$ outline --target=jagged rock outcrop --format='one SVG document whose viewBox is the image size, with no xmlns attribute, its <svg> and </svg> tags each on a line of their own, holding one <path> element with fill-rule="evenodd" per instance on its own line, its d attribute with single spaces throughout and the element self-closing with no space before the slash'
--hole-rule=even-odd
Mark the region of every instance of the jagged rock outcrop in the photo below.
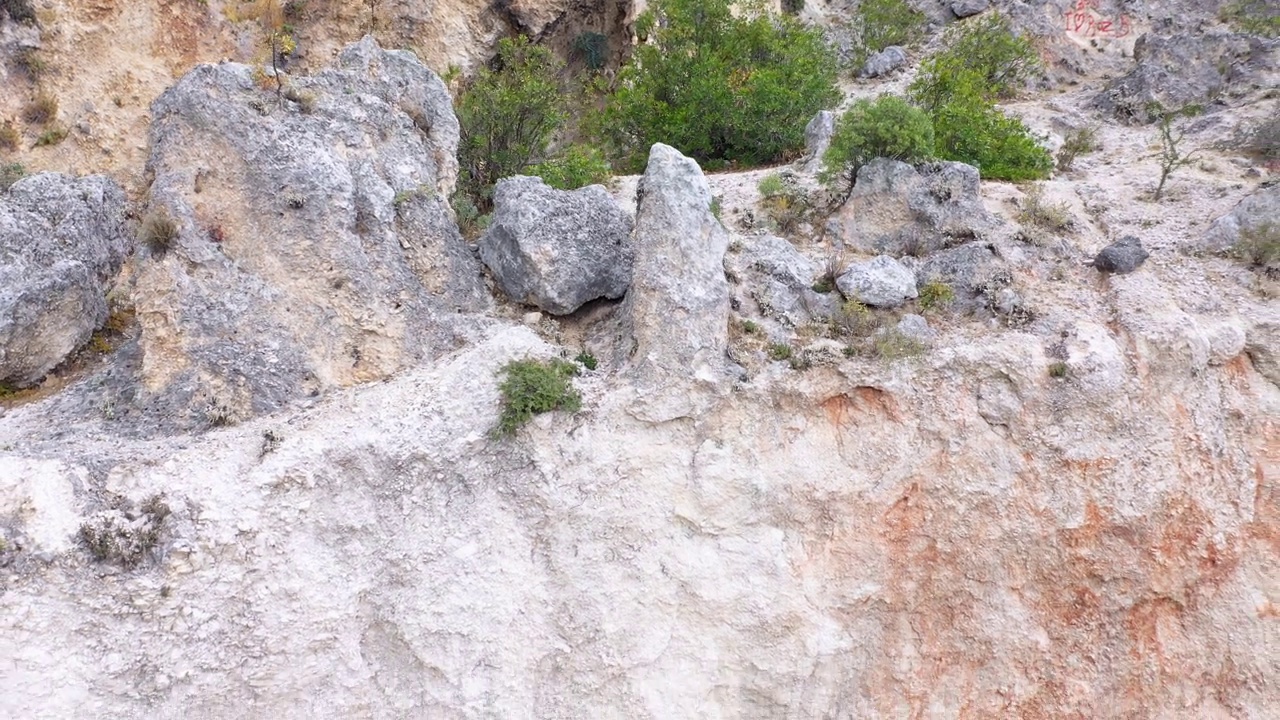
<svg viewBox="0 0 1280 720">
<path fill-rule="evenodd" d="M 446 201 L 456 181 L 458 126 L 444 82 L 407 52 L 382 50 L 369 37 L 338 54 L 333 67 L 311 78 L 291 78 L 285 96 L 256 85 L 251 67 L 229 63 L 199 66 L 154 102 L 149 170 L 154 176 L 149 205 L 173 218 L 179 231 L 169 251 L 142 261 L 134 290 L 144 353 L 142 380 L 151 404 L 188 425 L 246 417 L 327 388 L 380 379 L 416 361 L 454 348 L 461 338 L 458 312 L 482 309 L 486 302 L 478 264 L 457 231 Z"/>
<path fill-rule="evenodd" d="M 881 255 L 865 261 L 851 263 L 845 271 L 836 278 L 836 286 L 845 297 L 873 307 L 891 308 L 901 305 L 905 300 L 917 297 L 916 280 L 914 273 L 892 257 Z"/>
<path fill-rule="evenodd" d="M 109 317 L 105 291 L 134 243 L 125 219 L 125 196 L 115 181 L 99 176 L 77 178 L 47 173 L 21 179 L 0 197 L 0 384 L 23 387 L 36 382 L 90 339 L 92 333 Z"/>
<path fill-rule="evenodd" d="M 1280 238 L 1280 184 L 1274 184 L 1269 187 L 1260 188 L 1249 195 L 1227 214 L 1216 219 L 1210 226 L 1199 245 L 1201 249 L 1217 252 L 1230 250 L 1236 247 L 1242 238 L 1260 238 L 1269 229 Z"/>
<path fill-rule="evenodd" d="M 821 317 L 828 316 L 836 309 L 835 295 L 815 292 L 812 288 L 820 272 L 818 265 L 802 254 L 786 239 L 770 234 L 763 234 L 742 239 L 741 247 L 732 247 L 725 260 L 725 266 L 733 280 L 731 291 L 737 306 L 754 305 L 765 320 L 778 323 L 784 328 L 796 328 Z"/>
<path fill-rule="evenodd" d="M 1223 98 L 1227 88 L 1238 95 L 1252 88 L 1272 87 L 1280 78 L 1280 42 L 1232 32 L 1225 28 L 1198 28 L 1184 29 L 1182 21 L 1176 25 L 1147 33 L 1138 39 L 1134 48 L 1135 67 L 1127 74 L 1112 81 L 1097 97 L 1096 104 L 1123 122 L 1148 123 L 1159 119 L 1159 112 L 1152 103 L 1171 111 L 1176 111 L 1191 105 L 1204 105 Z"/>
<path fill-rule="evenodd" d="M 837 115 L 834 111 L 823 110 L 818 112 L 806 125 L 805 132 L 806 170 L 815 173 L 821 168 L 823 157 L 829 147 L 832 136 L 834 132 Z"/>
<path fill-rule="evenodd" d="M 981 242 L 971 242 L 931 254 L 915 269 L 918 287 L 935 280 L 945 283 L 955 292 L 955 308 L 971 311 L 984 307 L 993 308 L 1000 297 L 1001 291 L 1009 288 L 1012 282 L 1012 273 L 1006 262 L 996 252 L 992 245 Z M 1006 297 L 1006 303 L 1018 301 Z"/>
<path fill-rule="evenodd" d="M 536 177 L 519 176 L 500 180 L 495 189 L 493 218 L 479 242 L 479 253 L 505 294 L 515 301 L 533 305 L 557 316 L 573 312 L 587 302 L 600 298 L 617 299 L 625 293 L 631 279 L 633 254 L 631 235 L 632 222 L 602 186 L 594 185 L 571 191 L 555 190 Z"/>
<path fill-rule="evenodd" d="M 959 18 L 963 18 L 978 14 L 986 10 L 990 7 L 990 0 L 953 0 L 950 5 L 952 12 Z"/>
<path fill-rule="evenodd" d="M 635 228 L 635 256 L 633 278 L 622 312 L 633 343 L 630 374 L 638 390 L 633 410 L 637 417 L 650 422 L 663 422 L 704 412 L 725 389 L 729 291 L 722 264 L 730 236 L 711 210 L 712 194 L 699 165 L 668 145 L 654 144 L 640 185 Z"/>
<path fill-rule="evenodd" d="M 855 185 L 849 198 L 827 223 L 827 235 L 851 249 L 870 254 L 874 253 L 923 255 L 953 245 L 982 237 L 999 226 L 999 220 L 983 207 L 979 191 L 980 178 L 976 168 L 957 162 L 925 163 L 915 167 L 899 161 L 880 158 L 859 169 Z"/>
</svg>

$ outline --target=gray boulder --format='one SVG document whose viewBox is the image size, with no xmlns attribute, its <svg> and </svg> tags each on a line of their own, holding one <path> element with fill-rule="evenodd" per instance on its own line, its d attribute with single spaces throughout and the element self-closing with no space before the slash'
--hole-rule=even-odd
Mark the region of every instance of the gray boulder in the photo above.
<svg viewBox="0 0 1280 720">
<path fill-rule="evenodd" d="M 931 344 L 936 337 L 937 333 L 928 323 L 927 319 L 920 315 L 907 313 L 903 315 L 895 327 L 896 331 L 903 336 L 924 344 Z"/>
<path fill-rule="evenodd" d="M 706 411 L 727 388 L 726 357 L 730 295 L 723 264 L 729 240 L 728 233 L 711 211 L 712 193 L 697 163 L 668 145 L 654 144 L 639 187 L 635 232 L 635 256 L 632 282 L 623 306 L 623 317 L 634 344 L 629 373 L 638 393 L 630 411 L 644 421 L 663 422 L 680 417 L 694 417 Z"/>
<path fill-rule="evenodd" d="M 904 49 L 898 46 L 890 46 L 872 55 L 867 59 L 860 71 L 860 76 L 866 78 L 875 78 L 887 75 L 893 71 L 907 64 L 907 55 Z"/>
<path fill-rule="evenodd" d="M 805 169 L 810 172 L 816 172 L 821 166 L 822 158 L 829 146 L 834 131 L 837 114 L 832 111 L 824 110 L 818 112 L 809 122 L 806 126 L 805 131 L 806 162 Z"/>
<path fill-rule="evenodd" d="M 1274 317 L 1257 322 L 1247 330 L 1245 350 L 1256 370 L 1274 384 L 1280 387 L 1280 321 Z"/>
<path fill-rule="evenodd" d="M 1248 238 L 1266 231 L 1267 226 L 1271 226 L 1274 232 L 1280 232 L 1280 185 L 1271 185 L 1257 190 L 1249 195 L 1227 214 L 1215 220 L 1210 226 L 1201 243 L 1203 249 L 1216 252 L 1226 251 L 1237 247 L 1242 238 Z"/>
<path fill-rule="evenodd" d="M 925 163 L 915 167 L 899 161 L 879 158 L 860 168 L 852 194 L 828 222 L 827 233 L 846 247 L 865 253 L 875 253 L 924 255 L 952 245 L 983 237 L 999 226 L 1001 221 L 984 208 L 979 191 L 980 179 L 976 168 L 961 163 L 949 162 Z"/>
<path fill-rule="evenodd" d="M 836 280 L 837 287 L 845 297 L 873 307 L 892 308 L 902 304 L 905 300 L 917 297 L 916 279 L 914 273 L 892 257 L 881 255 L 866 261 L 851 264 Z"/>
<path fill-rule="evenodd" d="M 978 14 L 986 10 L 990 7 L 990 0 L 953 0 L 950 6 L 953 13 L 959 18 L 963 18 Z"/>
<path fill-rule="evenodd" d="M 1280 63 L 1280 43 L 1269 42 L 1263 38 L 1234 33 L 1224 28 L 1207 27 L 1174 32 L 1160 30 L 1145 34 L 1137 40 L 1134 49 L 1135 66 L 1129 73 L 1110 82 L 1095 100 L 1095 104 L 1125 122 L 1144 124 L 1158 120 L 1158 114 L 1149 107 L 1155 102 L 1171 110 L 1194 104 L 1206 104 L 1223 98 L 1224 92 L 1243 94 L 1254 88 L 1274 86 L 1277 79 L 1275 69 Z"/>
<path fill-rule="evenodd" d="M 141 327 L 143 403 L 183 426 L 221 423 L 269 410 L 328 388 L 382 379 L 418 360 L 451 350 L 467 337 L 466 311 L 480 311 L 488 304 L 477 261 L 459 234 L 447 201 L 457 178 L 458 125 L 445 84 L 408 52 L 383 50 L 368 38 L 342 49 L 332 67 L 311 78 L 291 77 L 285 101 L 254 83 L 252 68 L 239 64 L 199 65 L 153 102 L 148 169 L 154 177 L 149 204 L 173 217 L 179 232 L 166 253 L 149 255 L 140 265 L 134 295 Z"/>
<path fill-rule="evenodd" d="M 602 186 L 595 185 L 568 192 L 549 187 L 538 177 L 518 176 L 501 180 L 496 187 L 494 218 L 479 242 L 480 257 L 493 273 L 503 292 L 513 299 L 558 315 L 571 313 L 587 302 L 600 298 L 617 299 L 625 293 L 631 278 L 633 253 L 631 243 L 632 222 Z"/>
<path fill-rule="evenodd" d="M 77 178 L 49 173 L 24 178 L 13 185 L 7 194 L 0 194 L 0 383 L 21 388 L 35 383 L 85 343 L 108 317 L 105 295 L 108 281 L 117 273 L 133 242 L 125 218 L 126 197 L 115 181 L 99 176 Z"/>
<path fill-rule="evenodd" d="M 955 294 L 953 305 L 955 309 L 970 312 L 981 308 L 994 309 L 1001 292 L 1012 284 L 1012 274 L 1004 260 L 997 256 L 992 246 L 982 242 L 972 242 L 934 253 L 927 257 L 915 271 L 919 287 L 931 281 L 939 281 L 947 284 Z"/>
<path fill-rule="evenodd" d="M 1149 253 L 1144 249 L 1140 240 L 1135 236 L 1126 236 L 1103 248 L 1092 261 L 1091 265 L 1102 272 L 1116 274 L 1125 274 L 1133 272 L 1149 257 Z"/>
<path fill-rule="evenodd" d="M 824 294 L 815 292 L 812 287 L 819 272 L 818 265 L 798 251 L 792 243 L 774 235 L 766 234 L 742 238 L 740 251 L 728 253 L 724 266 L 739 280 L 731 288 L 736 307 L 740 312 L 754 304 L 762 318 L 774 321 L 788 328 L 798 327 L 818 317 L 828 316 L 837 308 L 836 297 L 833 293 Z"/>
</svg>

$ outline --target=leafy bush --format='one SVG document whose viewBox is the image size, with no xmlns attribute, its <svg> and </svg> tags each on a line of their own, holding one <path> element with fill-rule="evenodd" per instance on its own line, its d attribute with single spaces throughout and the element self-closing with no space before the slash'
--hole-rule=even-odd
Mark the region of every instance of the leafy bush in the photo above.
<svg viewBox="0 0 1280 720">
<path fill-rule="evenodd" d="M 542 163 L 530 167 L 526 173 L 542 178 L 547 185 L 564 190 L 571 190 L 594 184 L 605 184 L 611 176 L 611 169 L 602 152 L 594 147 L 580 144 L 570 146 L 558 155 Z"/>
<path fill-rule="evenodd" d="M 853 185 L 858 169 L 872 159 L 882 157 L 912 162 L 928 158 L 932 153 L 935 141 L 934 126 L 925 113 L 907 103 L 903 98 L 891 95 L 882 95 L 874 101 L 863 99 L 857 101 L 838 119 L 828 148 L 823 157 L 822 179 L 829 184 L 849 188 Z"/>
<path fill-rule="evenodd" d="M 955 300 L 955 292 L 949 284 L 939 279 L 935 278 L 925 283 L 918 291 L 917 303 L 921 310 L 926 311 L 947 306 Z"/>
<path fill-rule="evenodd" d="M 1047 178 L 1054 166 L 1054 161 L 1047 149 L 1040 145 L 1020 119 L 1006 115 L 988 101 L 969 95 L 955 98 L 940 107 L 934 116 L 937 155 L 943 159 L 967 163 L 978 168 L 983 178 L 1007 180 L 1014 182 Z"/>
<path fill-rule="evenodd" d="M 788 360 L 792 358 L 793 354 L 793 349 L 789 344 L 783 343 L 770 343 L 766 348 L 768 356 L 773 360 Z"/>
<path fill-rule="evenodd" d="M 653 142 L 665 142 L 703 163 L 714 160 L 753 165 L 773 161 L 803 149 L 803 127 L 815 112 L 838 101 L 835 59 L 820 33 L 787 16 L 772 16 L 757 9 L 733 14 L 729 0 L 659 0 L 637 21 L 637 33 L 650 39 L 637 47 L 631 60 L 620 72 L 616 88 L 598 122 L 597 132 L 612 145 L 626 169 L 640 170 Z"/>
<path fill-rule="evenodd" d="M 1097 139 L 1097 126 L 1086 126 L 1068 132 L 1056 157 L 1057 167 L 1060 171 L 1067 171 L 1071 169 L 1076 158 L 1081 155 L 1097 151 L 1101 146 Z"/>
<path fill-rule="evenodd" d="M 585 351 L 581 351 L 575 358 L 574 360 L 590 371 L 596 370 L 598 366 L 598 361 L 595 356 Z"/>
<path fill-rule="evenodd" d="M 1220 10 L 1219 18 L 1230 25 L 1238 31 L 1273 38 L 1280 37 L 1280 6 L 1272 0 L 1238 0 Z"/>
<path fill-rule="evenodd" d="M 544 361 L 528 359 L 508 362 L 501 371 L 506 377 L 498 387 L 502 397 L 502 408 L 498 423 L 493 432 L 497 436 L 509 436 L 530 420 L 534 415 L 556 410 L 575 412 L 581 407 L 581 394 L 572 386 L 571 378 L 578 373 L 578 365 L 559 359 Z"/>
<path fill-rule="evenodd" d="M 762 198 L 769 198 L 781 195 L 785 193 L 786 187 L 781 177 L 778 173 L 772 173 L 760 179 L 757 188 Z"/>
<path fill-rule="evenodd" d="M 925 15 L 909 5 L 905 0 L 863 0 L 858 7 L 854 22 L 858 38 L 854 58 L 854 66 L 861 67 L 870 55 L 894 45 L 908 47 L 920 41 L 924 35 Z"/>
<path fill-rule="evenodd" d="M 928 111 L 935 112 L 957 95 L 975 95 L 987 101 L 1013 97 L 1022 86 L 1041 66 L 1039 54 L 1029 38 L 1015 35 L 1006 18 L 996 11 L 951 26 L 943 37 L 944 49 L 926 59 L 921 65 L 920 72 L 909 89 L 912 100 Z"/>
<path fill-rule="evenodd" d="M 571 50 L 574 55 L 582 59 L 587 68 L 594 70 L 601 70 L 605 65 L 608 54 L 608 40 L 605 35 L 597 32 L 587 31 L 576 36 L 571 45 Z"/>
<path fill-rule="evenodd" d="M 459 97 L 456 107 L 461 133 L 458 156 L 460 164 L 459 190 L 469 196 L 480 210 L 491 208 L 493 185 L 501 178 L 519 173 L 544 152 L 551 136 L 566 116 L 558 79 L 561 65 L 548 49 L 531 44 L 526 37 L 500 40 L 494 67 L 483 69 Z"/>
</svg>

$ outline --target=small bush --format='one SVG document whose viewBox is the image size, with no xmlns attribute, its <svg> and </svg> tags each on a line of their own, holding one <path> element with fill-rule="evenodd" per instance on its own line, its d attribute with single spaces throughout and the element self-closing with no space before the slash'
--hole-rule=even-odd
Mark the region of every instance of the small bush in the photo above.
<svg viewBox="0 0 1280 720">
<path fill-rule="evenodd" d="M 1071 169 L 1074 162 L 1078 156 L 1094 152 L 1101 148 L 1097 140 L 1097 126 L 1086 126 L 1069 132 L 1064 139 L 1064 143 L 1059 150 L 1056 158 L 1058 170 L 1066 172 Z"/>
<path fill-rule="evenodd" d="M 106 514 L 80 526 L 79 538 L 95 561 L 115 563 L 127 569 L 135 568 L 158 544 L 164 520 L 170 515 L 171 510 L 161 495 L 153 495 L 142 503 L 135 512 Z"/>
<path fill-rule="evenodd" d="M 781 343 L 770 343 L 766 349 L 768 356 L 774 361 L 790 360 L 793 355 L 793 349 L 789 344 Z"/>
<path fill-rule="evenodd" d="M 1229 24 L 1238 31 L 1273 38 L 1280 37 L 1280 6 L 1273 0 L 1238 0 L 1220 10 L 1219 19 Z"/>
<path fill-rule="evenodd" d="M 61 125 L 54 125 L 45 129 L 37 138 L 35 145 L 37 147 L 56 145 L 64 141 L 68 134 L 68 129 Z"/>
<path fill-rule="evenodd" d="M 759 334 L 761 331 L 759 324 L 751 320 L 743 319 L 740 324 L 741 329 L 744 334 L 752 335 Z"/>
<path fill-rule="evenodd" d="M 11 120 L 6 120 L 0 127 L 0 149 L 11 151 L 17 150 L 21 140 L 21 134 Z"/>
<path fill-rule="evenodd" d="M 911 162 L 927 159 L 933 152 L 935 141 L 934 127 L 928 116 L 902 98 L 891 95 L 882 95 L 874 101 L 863 99 L 857 101 L 838 119 L 828 148 L 823 157 L 822 179 L 829 184 L 846 190 L 852 187 L 859 168 L 873 159 L 882 157 Z"/>
<path fill-rule="evenodd" d="M 1159 125 L 1160 149 L 1155 156 L 1160 162 L 1160 176 L 1152 197 L 1157 203 L 1161 198 L 1168 180 L 1175 171 L 1194 162 L 1196 153 L 1200 152 L 1199 148 L 1184 151 L 1180 146 L 1186 132 L 1186 127 L 1177 128 L 1174 124 L 1176 119 L 1197 114 L 1200 110 L 1199 106 L 1190 106 L 1174 111 L 1168 111 L 1153 104 L 1151 110 L 1160 116 Z"/>
<path fill-rule="evenodd" d="M 869 56 L 893 45 L 909 47 L 923 39 L 926 16 L 912 7 L 904 0 L 862 0 L 855 15 L 854 28 L 857 35 L 856 47 L 853 60 L 855 67 L 861 67 Z"/>
<path fill-rule="evenodd" d="M 53 95 L 42 90 L 29 102 L 23 107 L 22 116 L 26 122 L 37 125 L 44 125 L 50 123 L 56 118 L 58 111 L 58 101 Z"/>
<path fill-rule="evenodd" d="M 865 338 L 871 336 L 883 327 L 883 320 L 868 307 L 854 300 L 847 300 L 831 318 L 831 330 L 835 336 L 845 338 Z"/>
<path fill-rule="evenodd" d="M 599 70 L 605 67 L 609 52 L 607 36 L 598 32 L 588 31 L 576 36 L 571 44 L 571 52 L 573 56 L 581 59 L 586 67 L 591 70 Z"/>
<path fill-rule="evenodd" d="M 576 364 L 557 359 L 542 361 L 529 359 L 509 362 L 502 370 L 505 378 L 498 388 L 502 396 L 502 408 L 494 434 L 499 437 L 512 435 L 535 415 L 555 410 L 575 412 L 581 408 L 581 394 L 572 386 L 571 379 L 578 371 Z"/>
<path fill-rule="evenodd" d="M 563 190 L 571 190 L 594 184 L 603 184 L 608 182 L 611 176 L 611 169 L 602 152 L 596 148 L 584 145 L 572 145 L 556 156 L 545 162 L 530 167 L 526 173 L 542 178 L 547 185 Z"/>
<path fill-rule="evenodd" d="M 1041 66 L 1039 54 L 1029 38 L 1015 35 L 1007 19 L 997 11 L 950 26 L 944 36 L 944 49 L 926 59 L 910 89 L 911 99 L 929 112 L 935 112 L 958 95 L 972 94 L 976 90 L 980 98 L 990 101 L 1012 97 Z"/>
<path fill-rule="evenodd" d="M 1058 361 L 1049 365 L 1048 370 L 1050 377 L 1057 378 L 1064 378 L 1068 375 L 1069 369 L 1068 365 L 1064 362 Z"/>
<path fill-rule="evenodd" d="M 928 281 L 919 289 L 917 303 L 921 310 L 926 311 L 943 308 L 955 300 L 955 293 L 952 287 L 942 280 L 935 278 Z"/>
<path fill-rule="evenodd" d="M 819 30 L 805 26 L 792 17 L 772 16 L 756 7 L 740 6 L 740 13 L 732 12 L 730 0 L 658 0 L 637 20 L 637 34 L 649 39 L 636 47 L 629 63 L 620 71 L 615 89 L 598 121 L 597 132 L 613 147 L 625 169 L 640 171 L 654 142 L 668 143 L 707 167 L 714 161 L 754 165 L 775 161 L 803 150 L 805 124 L 817 111 L 838 101 L 835 57 Z"/>
<path fill-rule="evenodd" d="M 163 207 L 155 207 L 144 218 L 139 229 L 138 239 L 140 244 L 148 248 L 153 256 L 162 257 L 172 248 L 179 236 L 179 228 L 176 222 Z"/>
<path fill-rule="evenodd" d="M 534 45 L 525 36 L 500 41 L 494 67 L 482 69 L 469 86 L 463 90 L 456 104 L 461 133 L 458 155 L 460 166 L 459 189 L 471 198 L 477 208 L 485 212 L 492 207 L 492 188 L 499 179 L 520 173 L 544 152 L 552 134 L 567 116 L 558 78 L 562 65 L 547 48 Z"/>
<path fill-rule="evenodd" d="M 1035 226 L 1049 231 L 1058 232 L 1066 230 L 1072 227 L 1074 223 L 1068 205 L 1064 203 L 1054 204 L 1048 204 L 1043 200 L 1044 190 L 1042 185 L 1036 184 L 1028 188 L 1017 215 L 1018 223 Z"/>
<path fill-rule="evenodd" d="M 1238 241 L 1231 247 L 1231 254 L 1238 259 L 1254 267 L 1268 268 L 1280 265 L 1280 224 L 1266 223 L 1256 227 L 1241 229 Z"/>
<path fill-rule="evenodd" d="M 593 355 L 584 351 L 578 354 L 575 358 L 575 362 L 577 362 L 590 371 L 596 370 L 598 366 L 598 359 Z"/>
<path fill-rule="evenodd" d="M 26 175 L 25 167 L 18 163 L 9 163 L 0 166 L 0 192 L 6 192 L 15 183 Z"/>
<path fill-rule="evenodd" d="M 942 106 L 933 117 L 936 140 L 936 154 L 943 159 L 967 163 L 978 168 L 983 178 L 1017 182 L 1047 178 L 1054 167 L 1054 161 L 1047 149 L 1040 145 L 1020 119 L 1006 115 L 988 101 L 969 95 L 956 98 Z"/>
<path fill-rule="evenodd" d="M 787 189 L 785 184 L 781 177 L 778 173 L 771 173 L 760 180 L 757 187 L 762 198 L 769 198 L 781 195 L 785 193 Z"/>
<path fill-rule="evenodd" d="M 41 58 L 38 48 L 23 48 L 14 54 L 13 61 L 15 66 L 20 70 L 33 82 L 38 82 L 48 69 L 47 63 Z"/>
<path fill-rule="evenodd" d="M 454 210 L 460 232 L 466 239 L 475 239 L 487 228 L 492 218 L 491 214 L 481 213 L 473 200 L 462 191 L 458 191 L 451 197 L 451 205 Z"/>
</svg>

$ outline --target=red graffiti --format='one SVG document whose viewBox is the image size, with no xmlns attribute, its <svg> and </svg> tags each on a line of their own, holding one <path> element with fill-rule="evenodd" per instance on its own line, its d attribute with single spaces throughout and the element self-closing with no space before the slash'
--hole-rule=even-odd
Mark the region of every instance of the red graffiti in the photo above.
<svg viewBox="0 0 1280 720">
<path fill-rule="evenodd" d="M 1076 0 L 1074 4 L 1064 15 L 1066 32 L 1091 37 L 1101 36 L 1119 38 L 1128 35 L 1132 30 L 1130 18 L 1123 12 L 1113 19 L 1102 14 L 1099 0 Z"/>
</svg>

